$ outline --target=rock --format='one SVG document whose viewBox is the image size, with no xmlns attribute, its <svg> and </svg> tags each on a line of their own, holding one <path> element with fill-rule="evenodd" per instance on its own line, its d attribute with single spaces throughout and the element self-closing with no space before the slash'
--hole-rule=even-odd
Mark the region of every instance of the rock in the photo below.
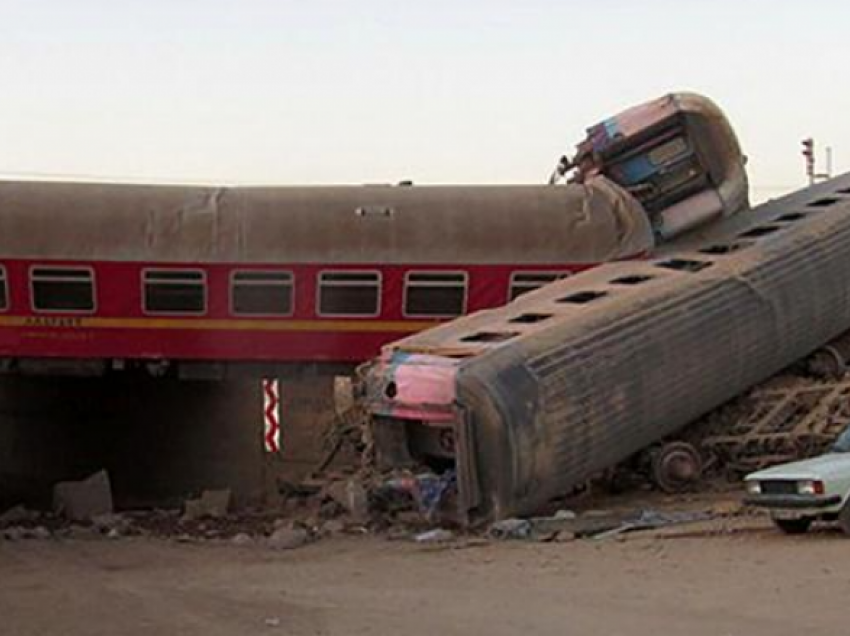
<svg viewBox="0 0 850 636">
<path fill-rule="evenodd" d="M 413 540 L 416 534 L 412 531 L 404 528 L 396 527 L 392 527 L 386 532 L 385 538 L 389 541 L 404 541 Z"/>
<path fill-rule="evenodd" d="M 74 539 L 89 539 L 93 537 L 93 529 L 75 524 L 64 530 L 64 534 L 69 538 Z"/>
<path fill-rule="evenodd" d="M 722 517 L 728 517 L 740 515 L 744 509 L 743 504 L 739 501 L 720 501 L 712 507 L 710 512 L 715 516 Z"/>
<path fill-rule="evenodd" d="M 54 488 L 53 503 L 55 512 L 73 521 L 88 521 L 97 515 L 109 514 L 113 512 L 113 504 L 110 480 L 106 471 L 101 471 L 82 481 L 57 483 Z"/>
<path fill-rule="evenodd" d="M 414 526 L 422 526 L 425 521 L 421 513 L 413 510 L 405 510 L 395 513 L 394 522 L 398 524 Z"/>
<path fill-rule="evenodd" d="M 562 510 L 558 510 L 552 518 L 555 520 L 572 520 L 577 518 L 576 513 L 570 510 L 560 509 Z"/>
<path fill-rule="evenodd" d="M 107 535 L 106 535 L 108 539 L 113 540 L 114 540 L 118 539 L 122 537 L 122 533 L 117 529 L 119 528 L 113 528 L 108 531 Z"/>
<path fill-rule="evenodd" d="M 94 528 L 99 531 L 106 534 L 115 530 L 121 533 L 128 531 L 133 523 L 130 520 L 122 515 L 118 514 L 104 514 L 102 515 L 97 515 L 91 519 Z"/>
<path fill-rule="evenodd" d="M 355 479 L 349 479 L 344 481 L 336 481 L 327 485 L 325 489 L 325 495 L 329 497 L 344 508 L 357 522 L 363 522 L 369 517 L 369 499 L 367 490 L 359 480 Z"/>
<path fill-rule="evenodd" d="M 267 543 L 270 548 L 280 550 L 294 549 L 302 546 L 309 542 L 310 536 L 306 529 L 295 527 L 284 527 L 278 529 L 268 538 Z"/>
<path fill-rule="evenodd" d="M 214 518 L 222 518 L 226 516 L 230 508 L 231 496 L 231 492 L 228 488 L 223 490 L 205 490 L 199 499 L 189 500 L 185 501 L 185 506 L 183 520 L 194 520 L 207 517 Z"/>
<path fill-rule="evenodd" d="M 231 543 L 236 546 L 243 547 L 254 544 L 252 537 L 245 533 L 240 533 L 231 538 Z"/>
<path fill-rule="evenodd" d="M 47 540 L 52 538 L 52 534 L 47 528 L 42 526 L 39 526 L 34 528 L 27 533 L 30 538 L 38 540 Z"/>
<path fill-rule="evenodd" d="M 512 518 L 498 521 L 492 524 L 489 529 L 488 534 L 493 538 L 502 540 L 517 539 L 530 539 L 532 534 L 532 525 L 530 521 L 523 519 Z"/>
<path fill-rule="evenodd" d="M 5 540 L 10 541 L 18 541 L 23 540 L 26 536 L 26 530 L 18 526 L 12 526 L 3 530 L 0 534 Z"/>
<path fill-rule="evenodd" d="M 15 506 L 0 515 L 0 526 L 12 525 L 35 520 L 39 517 L 39 513 L 27 509 L 23 506 Z"/>
<path fill-rule="evenodd" d="M 576 541 L 578 537 L 577 537 L 575 533 L 568 531 L 561 531 L 556 534 L 554 541 L 558 543 L 567 543 L 571 542 Z"/>
<path fill-rule="evenodd" d="M 346 524 L 342 521 L 337 519 L 333 519 L 324 523 L 322 528 L 325 533 L 332 535 L 336 535 L 340 534 L 344 532 L 346 528 Z"/>
<path fill-rule="evenodd" d="M 448 530 L 439 528 L 431 530 L 419 534 L 414 537 L 414 541 L 418 543 L 442 543 L 452 541 L 455 537 L 454 533 Z"/>
</svg>

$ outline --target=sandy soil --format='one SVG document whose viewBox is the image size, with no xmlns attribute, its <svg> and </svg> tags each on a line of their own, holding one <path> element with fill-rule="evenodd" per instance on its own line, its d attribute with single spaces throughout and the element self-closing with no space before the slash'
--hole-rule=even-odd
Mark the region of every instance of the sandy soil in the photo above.
<svg viewBox="0 0 850 636">
<path fill-rule="evenodd" d="M 190 545 L 151 539 L 0 542 L 0 634 L 11 636 L 134 636 L 143 634 L 225 636 L 261 634 L 403 634 L 410 636 L 444 634 L 553 634 L 624 635 L 687 634 L 693 636 L 846 634 L 850 577 L 844 564 L 850 542 L 835 531 L 822 530 L 803 537 L 784 537 L 773 530 L 765 518 L 718 521 L 600 541 L 586 540 L 557 544 L 463 542 L 453 546 L 426 546 L 371 537 L 352 537 L 321 541 L 290 552 L 274 552 L 262 547 L 213 544 Z"/>
</svg>

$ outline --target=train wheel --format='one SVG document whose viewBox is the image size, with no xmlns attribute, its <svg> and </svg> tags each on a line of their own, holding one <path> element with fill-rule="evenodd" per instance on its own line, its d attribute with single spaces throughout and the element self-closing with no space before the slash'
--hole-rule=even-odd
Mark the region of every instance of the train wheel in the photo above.
<svg viewBox="0 0 850 636">
<path fill-rule="evenodd" d="M 700 480 L 702 473 L 702 461 L 699 453 L 691 444 L 684 442 L 670 442 L 659 449 L 652 455 L 651 472 L 652 478 L 657 487 L 663 491 L 672 494 L 686 491 Z"/>
<path fill-rule="evenodd" d="M 847 364 L 839 351 L 833 347 L 828 346 L 819 350 L 811 356 L 808 362 L 808 366 L 809 372 L 818 377 L 830 379 L 840 379 L 847 371 Z"/>
</svg>

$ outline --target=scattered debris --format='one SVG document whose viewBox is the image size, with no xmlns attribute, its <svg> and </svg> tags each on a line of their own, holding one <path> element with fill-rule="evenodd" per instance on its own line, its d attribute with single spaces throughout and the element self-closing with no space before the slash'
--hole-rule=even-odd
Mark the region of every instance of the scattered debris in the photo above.
<svg viewBox="0 0 850 636">
<path fill-rule="evenodd" d="M 629 532 L 644 530 L 651 530 L 668 526 L 707 521 L 715 517 L 709 512 L 700 511 L 694 512 L 661 512 L 654 510 L 642 510 L 635 515 L 625 519 L 618 527 L 594 535 L 593 539 L 605 539 Z"/>
<path fill-rule="evenodd" d="M 569 542 L 579 538 L 589 538 L 602 539 L 633 531 L 654 529 L 670 525 L 704 521 L 716 517 L 712 512 L 661 512 L 654 510 L 642 510 L 632 513 L 600 513 L 593 511 L 580 515 L 563 511 L 551 517 L 541 517 L 526 519 L 506 519 L 491 524 L 488 533 L 490 537 L 499 540 L 517 540 Z"/>
<path fill-rule="evenodd" d="M 113 513 L 113 504 L 111 486 L 107 471 L 99 471 L 85 480 L 70 482 L 61 482 L 55 485 L 53 497 L 54 511 L 72 521 L 90 521 L 94 516 Z"/>
<path fill-rule="evenodd" d="M 12 525 L 37 520 L 40 516 L 38 512 L 33 511 L 19 505 L 9 509 L 0 516 L 0 527 Z"/>
<path fill-rule="evenodd" d="M 414 473 L 402 470 L 393 472 L 388 478 L 376 482 L 371 494 L 378 508 L 388 512 L 401 511 L 409 508 L 412 503 L 424 520 L 435 521 L 444 502 L 456 490 L 456 476 L 453 470 L 439 475 L 432 472 Z"/>
</svg>

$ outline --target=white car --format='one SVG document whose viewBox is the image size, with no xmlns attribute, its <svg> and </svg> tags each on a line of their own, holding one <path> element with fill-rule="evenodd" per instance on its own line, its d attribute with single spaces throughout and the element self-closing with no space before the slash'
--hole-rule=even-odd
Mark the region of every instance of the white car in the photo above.
<svg viewBox="0 0 850 636">
<path fill-rule="evenodd" d="M 746 504 L 768 509 L 776 526 L 784 532 L 790 534 L 804 534 L 815 520 L 837 521 L 843 531 L 850 535 L 850 440 L 850 426 L 838 438 L 829 452 L 818 457 L 779 465 L 750 474 L 745 479 L 747 495 L 744 500 Z"/>
</svg>

